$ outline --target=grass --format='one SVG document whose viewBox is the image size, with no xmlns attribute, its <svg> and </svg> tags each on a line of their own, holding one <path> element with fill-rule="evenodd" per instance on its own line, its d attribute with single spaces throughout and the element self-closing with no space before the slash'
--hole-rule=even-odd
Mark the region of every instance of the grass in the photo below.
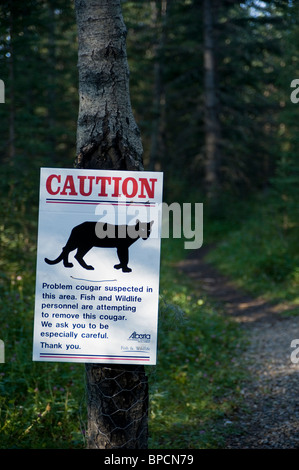
<svg viewBox="0 0 299 470">
<path fill-rule="evenodd" d="M 0 338 L 5 342 L 5 363 L 0 365 L 0 448 L 79 448 L 84 446 L 85 411 L 84 398 L 84 366 L 77 364 L 40 363 L 32 361 L 33 315 L 34 307 L 36 239 L 37 230 L 38 172 L 31 174 L 17 172 L 9 168 L 3 169 L 0 191 L 3 195 L 1 209 L 0 240 L 1 251 L 0 262 Z"/>
<path fill-rule="evenodd" d="M 23 278 L 19 273 L 14 283 L 12 279 L 10 285 L 1 286 L 1 338 L 5 344 L 5 364 L 0 364 L 0 448 L 72 448 L 81 447 L 84 442 L 84 435 L 81 431 L 84 427 L 85 414 L 84 403 L 84 379 L 83 366 L 76 364 L 40 363 L 31 361 L 32 348 L 34 295 L 34 275 Z"/>
<path fill-rule="evenodd" d="M 259 196 L 251 205 L 251 211 L 244 220 L 240 219 L 236 222 L 234 213 L 231 217 L 231 228 L 221 237 L 218 232 L 215 237 L 216 247 L 209 253 L 208 260 L 213 263 L 225 274 L 235 280 L 236 284 L 255 295 L 263 295 L 265 299 L 275 302 L 286 302 L 293 306 L 292 310 L 293 314 L 299 311 L 296 307 L 299 303 L 298 289 L 299 281 L 298 225 L 287 220 L 284 214 L 278 208 L 275 200 L 268 196 Z M 211 223 L 211 232 L 213 232 L 213 223 Z"/>
<path fill-rule="evenodd" d="M 13 183 L 10 176 L 2 179 L 2 194 L 10 194 L 2 203 L 0 239 L 1 245 L 0 276 L 0 338 L 5 342 L 5 364 L 0 364 L 0 448 L 84 448 L 86 423 L 85 396 L 85 373 L 83 364 L 31 362 L 32 349 L 37 219 L 37 187 L 27 178 Z M 240 402 L 239 383 L 242 373 L 237 358 L 242 347 L 242 339 L 236 327 L 209 303 L 205 297 L 187 280 L 179 275 L 173 264 L 185 254 L 180 240 L 163 240 L 162 255 L 159 324 L 159 346 L 157 367 L 146 367 L 150 385 L 149 448 L 217 448 L 224 445 L 225 436 L 231 431 L 230 413 Z M 29 186 L 25 184 L 25 180 L 30 182 Z"/>
<path fill-rule="evenodd" d="M 240 404 L 239 383 L 242 377 L 241 366 L 237 359 L 243 346 L 243 339 L 235 324 L 212 306 L 201 292 L 194 289 L 193 285 L 174 270 L 173 265 L 177 259 L 170 252 L 183 255 L 178 246 L 180 240 L 164 240 L 162 245 L 164 254 L 161 273 L 161 289 L 159 343 L 159 365 L 149 374 L 151 386 L 150 443 L 151 448 L 174 448 L 181 449 L 194 448 L 198 449 L 221 448 L 225 443 L 225 438 L 231 431 L 229 418 L 232 411 Z"/>
</svg>

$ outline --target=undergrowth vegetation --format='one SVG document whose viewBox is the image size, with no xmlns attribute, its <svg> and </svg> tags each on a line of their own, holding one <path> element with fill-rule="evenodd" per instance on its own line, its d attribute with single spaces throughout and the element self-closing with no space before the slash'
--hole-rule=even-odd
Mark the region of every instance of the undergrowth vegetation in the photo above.
<svg viewBox="0 0 299 470">
<path fill-rule="evenodd" d="M 255 295 L 260 295 L 272 302 L 288 302 L 292 313 L 299 313 L 299 297 L 298 293 L 299 281 L 299 260 L 298 245 L 299 227 L 295 217 L 289 217 L 282 207 L 277 204 L 277 199 L 272 194 L 268 195 L 262 194 L 249 203 L 230 205 L 230 213 L 224 215 L 222 223 L 209 221 L 207 229 L 209 239 L 216 244 L 208 255 L 208 260 L 216 264 L 221 271 L 231 277 L 241 287 Z"/>
<path fill-rule="evenodd" d="M 241 358 L 245 340 L 237 325 L 224 315 L 219 305 L 214 305 L 193 282 L 177 272 L 176 263 L 187 254 L 180 239 L 164 239 L 162 243 L 159 316 L 158 361 L 157 366 L 147 366 L 150 399 L 149 420 L 149 448 L 225 448 L 225 437 L 235 429 L 230 417 L 236 407 L 243 406 L 241 385 L 245 373 Z M 85 370 L 82 364 L 32 362 L 32 349 L 38 192 L 37 173 L 19 175 L 8 168 L 6 177 L 1 180 L 1 194 L 7 194 L 1 207 L 0 239 L 1 243 L 0 272 L 0 338 L 5 342 L 5 363 L 0 365 L 0 448 L 85 448 L 86 423 Z M 259 200 L 230 205 L 229 216 L 225 210 L 216 217 L 206 216 L 204 224 L 204 244 L 214 244 L 208 258 L 245 289 L 257 295 L 262 294 L 270 300 L 289 302 L 293 307 L 292 313 L 298 312 L 298 256 L 296 246 L 298 231 L 296 225 L 287 223 L 281 212 L 277 211 L 271 200 L 261 196 Z"/>
<path fill-rule="evenodd" d="M 153 448 L 217 448 L 225 446 L 225 438 L 232 430 L 232 423 L 229 418 L 232 411 L 241 405 L 242 400 L 239 385 L 244 376 L 239 358 L 244 344 L 244 339 L 237 325 L 228 319 L 219 308 L 215 309 L 200 291 L 200 287 L 178 275 L 172 266 L 174 262 L 171 253 L 178 244 L 176 240 L 164 240 L 162 252 L 160 315 L 158 365 L 150 374 L 151 389 L 150 442 Z"/>
<path fill-rule="evenodd" d="M 5 363 L 0 365 L 0 448 L 84 448 L 86 424 L 85 373 L 83 364 L 32 362 L 32 349 L 37 221 L 38 180 L 37 174 L 27 175 L 15 173 L 14 179 L 11 174 L 1 180 L 1 193 L 9 195 L 3 199 L 1 210 L 0 321 L 0 338 L 5 342 Z M 150 399 L 149 422 L 150 437 L 148 445 L 152 448 L 207 448 L 224 446 L 225 434 L 231 432 L 230 413 L 240 402 L 239 382 L 242 375 L 240 364 L 237 359 L 243 340 L 236 326 L 211 305 L 196 286 L 179 275 L 174 264 L 185 255 L 180 240 L 163 240 L 160 296 L 158 365 L 147 367 Z"/>
</svg>

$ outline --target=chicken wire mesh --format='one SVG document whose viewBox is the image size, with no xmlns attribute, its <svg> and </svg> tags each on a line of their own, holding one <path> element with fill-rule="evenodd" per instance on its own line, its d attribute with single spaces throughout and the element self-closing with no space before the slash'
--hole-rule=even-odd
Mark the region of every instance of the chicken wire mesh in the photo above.
<svg viewBox="0 0 299 470">
<path fill-rule="evenodd" d="M 151 400 L 149 394 L 148 378 L 150 379 L 151 387 L 156 388 L 156 380 L 157 366 L 149 366 L 146 370 L 146 375 L 144 366 L 132 365 L 108 365 L 86 364 L 86 394 L 88 418 L 88 424 L 85 435 L 88 448 L 109 449 L 128 448 L 133 449 L 146 449 L 148 445 L 148 423 Z M 185 313 L 181 308 L 166 301 L 164 297 L 160 295 L 159 319 L 160 327 L 163 331 L 178 330 L 186 320 Z"/>
<path fill-rule="evenodd" d="M 102 366 L 95 364 L 86 364 L 86 383 L 88 422 L 87 435 L 87 448 L 110 449 L 130 448 L 139 449 L 143 449 L 147 448 L 148 436 L 148 380 L 143 366 L 120 365 Z"/>
</svg>

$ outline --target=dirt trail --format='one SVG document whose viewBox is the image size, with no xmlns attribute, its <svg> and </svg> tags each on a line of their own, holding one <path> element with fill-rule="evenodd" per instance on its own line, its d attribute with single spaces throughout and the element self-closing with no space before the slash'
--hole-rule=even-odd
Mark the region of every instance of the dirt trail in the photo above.
<svg viewBox="0 0 299 470">
<path fill-rule="evenodd" d="M 192 257 L 179 263 L 178 268 L 192 279 L 199 289 L 204 291 L 215 301 L 220 303 L 225 312 L 245 329 L 250 343 L 242 358 L 238 358 L 239 362 L 243 362 L 248 371 L 250 380 L 243 387 L 242 392 L 247 411 L 239 410 L 229 419 L 240 430 L 226 442 L 226 449 L 299 449 L 299 364 L 293 364 L 290 359 L 292 349 L 290 345 L 292 340 L 299 337 L 299 317 L 288 317 L 281 316 L 282 306 L 277 307 L 267 303 L 262 297 L 254 298 L 236 287 L 231 281 L 221 274 L 204 259 L 207 250 L 203 248 L 192 253 Z"/>
</svg>

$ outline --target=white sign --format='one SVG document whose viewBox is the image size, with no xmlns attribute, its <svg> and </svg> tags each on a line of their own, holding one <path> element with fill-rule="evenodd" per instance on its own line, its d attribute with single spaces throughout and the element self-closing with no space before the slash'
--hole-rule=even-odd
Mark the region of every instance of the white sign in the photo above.
<svg viewBox="0 0 299 470">
<path fill-rule="evenodd" d="M 33 361 L 50 361 L 137 364 L 156 364 L 159 283 L 162 192 L 163 174 L 158 172 L 136 172 L 42 168 L 41 172 L 34 330 Z"/>
</svg>

